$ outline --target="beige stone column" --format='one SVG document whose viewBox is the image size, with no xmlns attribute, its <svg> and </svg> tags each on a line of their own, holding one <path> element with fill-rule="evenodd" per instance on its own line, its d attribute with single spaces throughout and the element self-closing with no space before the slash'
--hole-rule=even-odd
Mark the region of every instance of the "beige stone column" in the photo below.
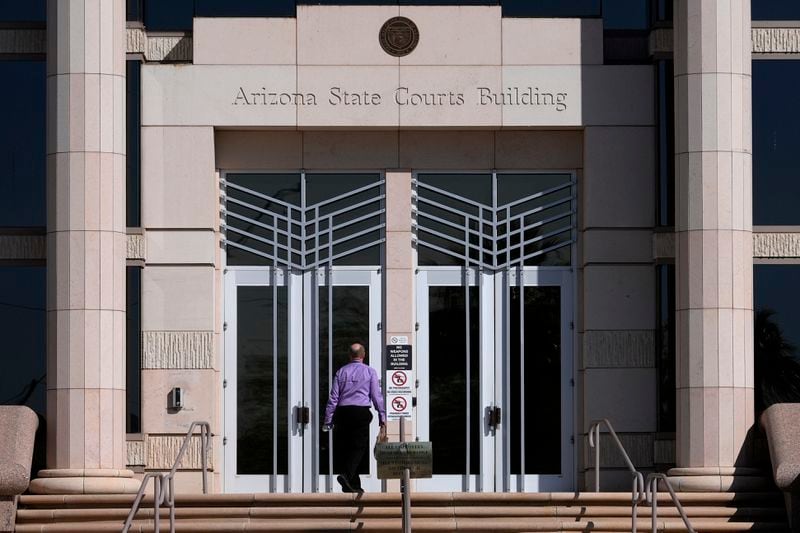
<svg viewBox="0 0 800 533">
<path fill-rule="evenodd" d="M 675 46 L 676 179 L 677 373 L 677 468 L 671 471 L 677 490 L 726 490 L 745 487 L 756 479 L 748 478 L 748 434 L 754 423 L 753 384 L 752 240 L 751 191 L 751 79 L 750 0 L 695 0 L 675 2 L 674 38 Z"/>
<path fill-rule="evenodd" d="M 410 171 L 386 171 L 386 241 L 385 304 L 386 316 L 385 339 L 387 345 L 391 336 L 406 336 L 412 345 L 413 365 L 416 374 L 418 363 L 414 340 L 415 324 L 414 267 L 412 223 L 411 188 L 412 176 Z M 392 422 L 387 425 L 390 440 L 399 440 L 399 422 Z M 413 433 L 413 419 L 411 423 L 406 423 L 405 432 L 407 440 L 411 440 Z"/>
<path fill-rule="evenodd" d="M 125 259 L 126 255 L 125 200 L 125 0 L 52 0 L 48 1 L 47 108 L 47 247 L 48 286 L 47 291 L 48 343 L 47 378 L 47 470 L 41 471 L 30 489 L 38 493 L 134 492 L 138 485 L 125 467 Z"/>
</svg>

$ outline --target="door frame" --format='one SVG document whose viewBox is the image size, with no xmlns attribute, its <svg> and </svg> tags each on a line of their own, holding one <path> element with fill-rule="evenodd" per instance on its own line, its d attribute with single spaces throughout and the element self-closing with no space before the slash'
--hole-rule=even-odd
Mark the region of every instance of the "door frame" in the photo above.
<svg viewBox="0 0 800 533">
<path fill-rule="evenodd" d="M 382 320 L 381 267 L 361 267 L 337 266 L 300 272 L 281 267 L 253 266 L 226 267 L 223 276 L 223 302 L 224 308 L 222 373 L 223 457 L 223 492 L 331 492 L 336 490 L 333 474 L 321 475 L 318 460 L 319 440 L 321 436 L 322 414 L 316 408 L 319 403 L 318 373 L 319 345 L 317 341 L 319 330 L 319 299 L 316 295 L 320 287 L 330 286 L 328 280 L 332 278 L 333 286 L 365 286 L 369 288 L 369 319 L 368 364 L 382 376 L 382 343 L 380 327 Z M 236 291 L 238 286 L 274 286 L 288 286 L 288 388 L 288 475 L 239 475 L 236 470 L 237 434 L 237 318 Z M 382 486 L 376 476 L 377 468 L 374 457 L 370 454 L 370 476 L 362 476 L 365 490 L 380 491 Z M 298 410 L 304 407 L 309 407 L 310 418 L 308 425 L 298 422 Z M 370 443 L 377 437 L 377 424 L 370 424 Z"/>
<path fill-rule="evenodd" d="M 526 492 L 573 490 L 576 482 L 575 409 L 575 334 L 574 330 L 575 298 L 574 293 L 575 273 L 573 267 L 521 267 L 523 286 L 559 286 L 561 290 L 561 340 L 562 362 L 561 413 L 565 422 L 561 427 L 561 475 L 513 475 L 509 474 L 510 448 L 510 390 L 503 385 L 508 381 L 507 370 L 510 366 L 510 353 L 506 348 L 509 322 L 506 318 L 508 311 L 506 287 L 519 286 L 519 267 L 488 273 L 475 267 L 433 267 L 417 268 L 415 295 L 418 326 L 416 337 L 420 386 L 416 429 L 419 440 L 428 440 L 430 419 L 429 375 L 430 370 L 427 320 L 428 308 L 428 288 L 432 286 L 468 286 L 480 291 L 481 326 L 480 330 L 480 385 L 483 437 L 479 439 L 481 475 L 443 475 L 417 482 L 419 490 Z M 485 410 L 491 406 L 501 406 L 502 421 L 497 429 L 489 426 Z"/>
</svg>

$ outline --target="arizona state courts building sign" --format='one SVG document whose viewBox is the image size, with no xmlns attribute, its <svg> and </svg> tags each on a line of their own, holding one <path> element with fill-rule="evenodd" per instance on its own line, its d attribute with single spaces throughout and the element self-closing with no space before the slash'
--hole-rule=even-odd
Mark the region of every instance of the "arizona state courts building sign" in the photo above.
<svg viewBox="0 0 800 533">
<path fill-rule="evenodd" d="M 675 463 L 682 490 L 730 482 L 752 423 L 752 346 L 704 352 L 702 336 L 752 338 L 752 307 L 745 300 L 753 279 L 730 265 L 751 261 L 748 189 L 734 184 L 749 183 L 749 83 L 746 75 L 715 84 L 709 77 L 750 64 L 749 15 L 731 12 L 725 34 L 716 22 L 694 29 L 728 51 L 725 68 L 701 62 L 684 13 L 675 14 L 676 144 L 679 190 L 676 228 L 678 284 L 678 362 L 676 434 L 663 435 L 656 423 L 656 256 L 665 246 L 654 230 L 657 141 L 653 64 L 605 64 L 601 18 L 505 18 L 500 6 L 298 6 L 294 18 L 193 18 L 193 32 L 175 37 L 124 26 L 118 11 L 105 32 L 56 8 L 48 22 L 52 69 L 49 162 L 56 183 L 83 190 L 64 154 L 112 153 L 102 169 L 117 185 L 99 190 L 110 203 L 52 201 L 49 254 L 52 250 L 49 342 L 48 471 L 32 488 L 46 493 L 68 485 L 126 489 L 129 472 L 169 468 L 176 444 L 192 420 L 209 420 L 213 431 L 213 491 L 333 491 L 332 443 L 319 426 L 331 375 L 354 340 L 367 346 L 368 362 L 383 376 L 383 355 L 391 337 L 405 338 L 412 347 L 416 399 L 406 437 L 434 442 L 433 478 L 416 482 L 421 491 L 538 491 L 582 489 L 588 467 L 584 434 L 593 419 L 610 417 L 644 470 Z M 141 163 L 141 216 L 137 227 L 125 229 L 125 51 L 141 80 L 140 119 L 140 152 L 127 157 Z M 126 260 L 141 282 L 141 327 L 132 386 L 140 386 L 141 400 L 125 403 L 124 336 L 124 290 L 119 273 Z M 710 167 L 694 158 L 705 151 L 732 153 L 733 184 L 715 183 L 714 193 L 731 201 L 711 218 L 694 211 L 712 200 L 703 180 Z M 57 270 L 96 252 L 80 231 L 98 232 L 100 263 L 118 270 L 77 285 Z M 94 288 L 118 314 L 98 320 L 68 320 L 68 312 L 94 306 Z M 79 78 L 98 69 L 102 79 L 92 107 L 73 100 Z M 733 110 L 730 118 L 713 116 L 719 135 L 698 135 L 709 119 L 708 91 Z M 735 243 L 724 254 L 697 244 L 696 234 L 712 230 Z M 702 276 L 709 261 L 735 273 L 728 284 Z M 704 441 L 700 412 L 721 426 L 715 446 Z M 383 490 L 372 457 L 363 467 L 366 490 Z M 179 486 L 199 486 L 196 457 L 178 477 Z M 730 311 L 697 330 L 695 310 Z M 124 431 L 125 407 L 138 410 L 137 429 Z M 182 407 L 165 403 L 176 386 L 184 392 Z M 609 471 L 604 480 L 628 488 L 628 480 Z M 98 399 L 113 390 L 113 414 Z M 93 484 L 83 484 L 80 468 L 92 468 Z M 390 438 L 398 438 L 398 424 L 390 423 Z M 92 434 L 104 435 L 99 450 Z"/>
</svg>

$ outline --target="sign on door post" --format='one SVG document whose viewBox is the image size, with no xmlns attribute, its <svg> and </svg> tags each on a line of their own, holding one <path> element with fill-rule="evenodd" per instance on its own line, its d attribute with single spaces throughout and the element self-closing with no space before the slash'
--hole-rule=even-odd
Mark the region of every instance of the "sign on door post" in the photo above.
<svg viewBox="0 0 800 533">
<path fill-rule="evenodd" d="M 415 382 L 412 366 L 412 345 L 407 344 L 408 338 L 404 336 L 390 337 L 390 341 L 404 341 L 404 344 L 387 344 L 385 365 L 386 373 L 386 398 L 387 418 L 391 420 L 398 420 L 402 418 L 411 418 L 413 390 Z"/>
</svg>

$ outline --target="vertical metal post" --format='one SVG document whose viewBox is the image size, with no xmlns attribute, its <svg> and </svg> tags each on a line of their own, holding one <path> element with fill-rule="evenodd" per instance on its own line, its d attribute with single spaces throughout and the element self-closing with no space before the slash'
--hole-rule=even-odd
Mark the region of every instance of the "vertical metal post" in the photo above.
<svg viewBox="0 0 800 533">
<path fill-rule="evenodd" d="M 410 469 L 404 469 L 401 485 L 402 507 L 402 527 L 403 533 L 411 533 L 410 492 Z M 405 417 L 401 417 L 399 422 L 400 436 L 400 442 L 405 442 Z"/>
<path fill-rule="evenodd" d="M 333 293 L 332 261 L 331 257 L 332 251 L 332 246 L 330 243 L 333 237 L 333 234 L 330 228 L 333 222 L 332 218 L 329 222 L 329 249 L 327 273 L 327 285 L 328 303 L 327 315 L 328 323 L 327 328 L 328 338 L 327 342 L 328 344 L 328 389 L 330 390 L 334 373 L 332 368 L 333 362 Z M 333 432 L 328 432 L 328 490 L 333 492 Z"/>
<path fill-rule="evenodd" d="M 520 452 L 520 469 L 518 481 L 518 490 L 523 493 L 525 489 L 525 451 L 526 427 L 525 422 L 526 418 L 525 407 L 525 328 L 524 291 L 523 264 L 519 263 L 517 275 L 517 282 L 519 298 L 519 313 L 520 373 L 519 377 L 520 397 L 519 407 L 520 414 L 519 418 Z M 519 255 L 521 259 L 523 255 L 522 248 Z"/>
<path fill-rule="evenodd" d="M 278 422 L 278 400 L 279 396 L 278 385 L 278 344 L 277 340 L 278 330 L 278 321 L 277 317 L 278 305 L 278 297 L 277 284 L 278 280 L 277 267 L 277 250 L 276 253 L 276 259 L 273 263 L 272 272 L 272 327 L 273 345 L 272 349 L 273 361 L 273 381 L 272 385 L 273 391 L 273 441 L 271 488 L 272 492 L 277 492 L 278 458 L 278 437 L 279 433 Z"/>
<path fill-rule="evenodd" d="M 600 492 L 600 424 L 597 424 L 594 429 L 595 433 L 595 492 Z"/>
<path fill-rule="evenodd" d="M 471 361 L 470 302 L 470 271 L 468 262 L 464 269 L 465 283 L 465 336 L 466 348 L 465 352 L 466 382 L 466 406 L 465 410 L 466 422 L 466 459 L 464 485 L 464 490 L 469 492 L 470 484 L 471 435 L 471 430 L 470 426 L 472 413 L 471 412 L 471 369 L 470 365 Z"/>
</svg>

